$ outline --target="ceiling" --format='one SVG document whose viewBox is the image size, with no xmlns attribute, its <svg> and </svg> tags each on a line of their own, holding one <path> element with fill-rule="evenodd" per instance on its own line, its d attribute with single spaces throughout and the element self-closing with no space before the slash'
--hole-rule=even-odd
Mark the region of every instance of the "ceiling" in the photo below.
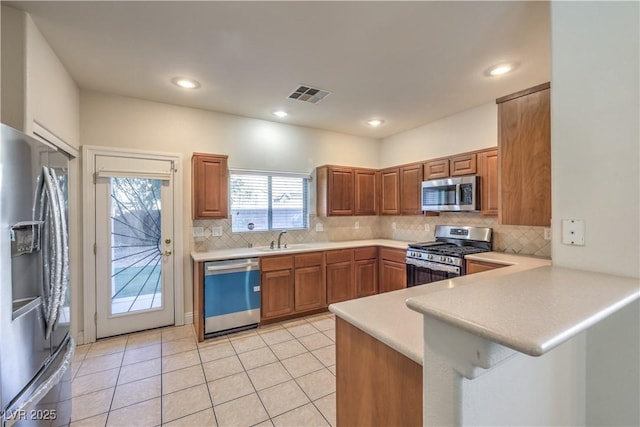
<svg viewBox="0 0 640 427">
<path fill-rule="evenodd" d="M 375 138 L 384 138 L 549 80 L 550 76 L 550 15 L 548 2 L 236 2 L 171 2 L 155 1 L 85 2 L 8 2 L 30 13 L 34 21 L 80 88 Z M 333 92 L 317 105 L 286 98 L 300 84 L 307 84 Z M 520 64 L 514 72 L 500 77 L 486 77 L 488 67 L 506 61 Z M 176 75 L 197 79 L 202 86 L 195 90 L 182 90 L 170 82 Z M 367 127 L 366 121 L 373 118 L 385 120 L 379 128 Z M 280 119 L 271 114 L 276 109 L 286 110 L 290 116 Z"/>
</svg>

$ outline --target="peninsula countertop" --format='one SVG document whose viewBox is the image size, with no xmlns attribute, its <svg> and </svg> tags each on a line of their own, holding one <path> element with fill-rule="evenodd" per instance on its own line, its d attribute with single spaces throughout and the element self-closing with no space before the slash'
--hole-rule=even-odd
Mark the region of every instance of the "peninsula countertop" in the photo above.
<svg viewBox="0 0 640 427">
<path fill-rule="evenodd" d="M 550 265 L 550 260 L 495 252 L 488 252 L 474 255 L 473 259 L 507 265 L 506 267 L 484 272 L 441 281 L 400 290 L 330 305 L 330 311 L 397 351 L 419 364 L 423 363 L 424 346 L 423 339 L 423 318 L 421 314 L 408 308 L 406 304 L 407 299 L 417 299 L 422 297 L 444 293 L 452 289 L 474 287 L 480 286 L 487 282 L 528 270 L 538 267 Z"/>
<path fill-rule="evenodd" d="M 307 252 L 322 251 L 372 246 L 380 246 L 401 249 L 406 249 L 410 242 L 386 239 L 372 239 L 368 240 L 356 240 L 336 242 L 324 242 L 293 244 L 281 249 L 257 248 L 239 248 L 223 249 L 206 252 L 191 252 L 191 257 L 193 261 L 200 262 L 242 258 L 271 256 L 285 254 L 291 254 Z"/>
<path fill-rule="evenodd" d="M 501 276 L 494 276 L 484 272 L 484 279 L 475 286 L 452 288 L 442 292 L 426 294 L 409 298 L 406 303 L 411 309 L 478 336 L 532 356 L 540 356 L 639 298 L 640 294 L 640 280 L 600 273 L 549 266 L 524 270 Z"/>
</svg>

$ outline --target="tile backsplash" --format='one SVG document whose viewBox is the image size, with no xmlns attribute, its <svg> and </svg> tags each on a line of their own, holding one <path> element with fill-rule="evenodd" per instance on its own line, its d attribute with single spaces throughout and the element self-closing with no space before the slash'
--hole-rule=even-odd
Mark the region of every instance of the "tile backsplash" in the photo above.
<svg viewBox="0 0 640 427">
<path fill-rule="evenodd" d="M 290 244 L 384 238 L 407 241 L 425 241 L 434 240 L 434 229 L 437 224 L 477 226 L 493 228 L 494 237 L 493 246 L 495 251 L 546 257 L 550 257 L 551 253 L 550 241 L 544 240 L 544 227 L 500 225 L 496 217 L 486 217 L 476 213 L 441 213 L 440 216 L 427 217 L 421 216 L 393 216 L 331 217 L 321 218 L 310 214 L 308 230 L 290 230 L 283 238 L 283 242 Z M 220 249 L 247 247 L 251 243 L 254 247 L 267 246 L 278 237 L 279 232 L 252 232 L 232 233 L 230 219 L 221 220 L 193 220 L 193 227 L 204 227 L 204 237 L 191 238 L 191 249 L 197 252 L 203 252 Z M 212 236 L 213 227 L 222 227 L 222 236 Z M 323 231 L 316 231 L 316 224 L 322 224 Z"/>
</svg>

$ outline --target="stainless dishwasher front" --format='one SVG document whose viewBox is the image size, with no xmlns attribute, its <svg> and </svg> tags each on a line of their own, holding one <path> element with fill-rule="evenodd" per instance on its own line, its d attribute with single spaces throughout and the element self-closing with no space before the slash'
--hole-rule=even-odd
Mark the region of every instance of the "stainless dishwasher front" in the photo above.
<svg viewBox="0 0 640 427">
<path fill-rule="evenodd" d="M 205 335 L 211 336 L 256 327 L 260 320 L 260 304 L 261 300 L 259 258 L 250 258 L 205 262 L 204 299 Z"/>
</svg>

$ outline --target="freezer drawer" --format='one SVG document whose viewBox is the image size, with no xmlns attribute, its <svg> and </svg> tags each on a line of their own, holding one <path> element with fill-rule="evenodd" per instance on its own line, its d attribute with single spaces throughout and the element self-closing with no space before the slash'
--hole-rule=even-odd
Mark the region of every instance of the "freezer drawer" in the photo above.
<svg viewBox="0 0 640 427">
<path fill-rule="evenodd" d="M 219 333 L 256 326 L 260 320 L 260 274 L 258 258 L 218 261 L 205 263 L 204 300 L 205 334 L 209 335 Z"/>
</svg>

